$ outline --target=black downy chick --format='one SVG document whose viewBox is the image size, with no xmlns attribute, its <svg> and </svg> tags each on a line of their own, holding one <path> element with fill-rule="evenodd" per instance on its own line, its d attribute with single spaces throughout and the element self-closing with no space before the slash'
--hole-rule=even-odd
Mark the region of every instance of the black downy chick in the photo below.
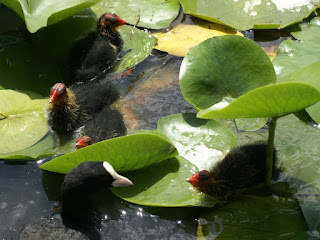
<svg viewBox="0 0 320 240">
<path fill-rule="evenodd" d="M 94 79 L 102 75 L 114 66 L 119 58 L 123 47 L 123 41 L 117 29 L 120 26 L 128 23 L 115 14 L 111 13 L 105 13 L 99 18 L 97 25 L 97 30 L 88 34 L 87 36 L 79 40 L 72 48 L 70 52 L 69 61 L 70 76 L 68 77 L 67 82 L 73 83 L 78 82 L 82 82 Z"/>
<path fill-rule="evenodd" d="M 50 93 L 49 106 L 47 110 L 48 121 L 53 130 L 61 134 L 71 133 L 92 119 L 101 111 L 112 104 L 120 95 L 113 85 L 100 82 L 90 82 L 84 85 L 75 85 L 69 88 L 68 88 L 62 83 L 57 83 L 51 88 Z"/>
<path fill-rule="evenodd" d="M 23 230 L 19 238 L 21 240 L 52 240 L 59 239 L 63 240 L 76 239 L 76 240 L 85 239 L 95 240 L 100 239 L 99 229 L 100 221 L 99 217 L 92 204 L 92 197 L 97 193 L 104 189 L 111 187 L 125 187 L 134 185 L 130 180 L 118 174 L 108 162 L 95 162 L 85 162 L 80 164 L 69 172 L 64 178 L 60 192 L 61 192 L 61 214 L 56 214 L 48 218 L 42 218 L 37 223 L 30 225 Z"/>
<path fill-rule="evenodd" d="M 267 144 L 258 143 L 236 147 L 229 153 L 209 171 L 203 170 L 192 175 L 192 176 L 186 180 L 198 190 L 216 198 L 223 198 L 228 196 L 240 189 L 247 188 L 263 182 L 265 180 L 266 170 L 265 166 L 266 162 Z M 276 152 L 274 149 L 273 156 L 273 178 L 277 178 L 279 171 L 276 166 Z"/>
</svg>

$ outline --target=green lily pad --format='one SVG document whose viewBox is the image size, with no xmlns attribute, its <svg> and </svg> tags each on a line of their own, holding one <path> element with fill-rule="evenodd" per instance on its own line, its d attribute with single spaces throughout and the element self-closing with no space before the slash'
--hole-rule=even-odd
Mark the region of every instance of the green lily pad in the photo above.
<svg viewBox="0 0 320 240">
<path fill-rule="evenodd" d="M 247 131 L 255 131 L 261 128 L 267 124 L 268 120 L 268 118 L 249 118 L 251 119 L 245 118 L 238 118 L 240 119 L 235 119 L 235 120 L 238 130 Z"/>
<path fill-rule="evenodd" d="M 209 119 L 221 119 L 244 118 L 278 117 L 286 115 L 303 109 L 320 101 L 320 92 L 310 85 L 302 83 L 279 83 L 255 89 L 243 95 L 229 104 L 224 102 L 218 103 L 207 109 L 198 112 L 197 117 Z"/>
<path fill-rule="evenodd" d="M 319 44 L 320 38 L 320 17 L 315 17 L 310 23 L 306 23 L 300 24 L 302 30 L 299 32 L 293 32 L 292 35 L 300 41 L 292 40 L 286 40 L 281 44 L 279 48 L 276 56 L 273 61 L 273 62 L 278 78 L 281 78 L 288 74 L 297 70 L 298 69 L 318 61 L 320 61 L 320 48 Z"/>
<path fill-rule="evenodd" d="M 151 165 L 141 170 L 127 173 L 126 176 L 135 184 L 131 187 L 126 189 L 114 188 L 112 190 L 116 195 L 127 201 L 137 204 L 150 206 L 171 207 L 194 206 L 212 207 L 217 202 L 192 188 L 189 183 L 186 182 L 186 178 L 190 176 L 193 172 L 198 171 L 198 168 L 190 162 L 179 156 L 179 157 L 166 160 L 156 164 Z"/>
<path fill-rule="evenodd" d="M 158 119 L 158 130 L 166 135 L 173 143 L 181 156 L 188 160 L 195 165 L 201 170 L 206 169 L 211 169 L 214 164 L 218 161 L 231 149 L 237 145 L 236 140 L 234 136 L 229 129 L 222 124 L 214 120 L 205 120 L 196 118 L 196 114 L 192 113 L 186 113 L 182 114 L 178 114 Z"/>
<path fill-rule="evenodd" d="M 124 43 L 124 52 L 127 52 L 122 58 L 115 66 L 112 70 L 114 72 L 122 72 L 128 68 L 134 67 L 136 65 L 141 62 L 150 55 L 151 52 L 157 41 L 157 39 L 150 34 L 141 30 L 137 29 L 134 30 L 134 33 L 131 39 L 130 38 L 132 27 L 128 26 L 122 26 L 120 29 L 120 33 L 123 39 Z"/>
<path fill-rule="evenodd" d="M 33 33 L 46 26 L 60 21 L 97 3 L 100 0 L 72 0 L 68 1 L 52 0 L 2 0 L 1 2 L 16 12 L 21 18 L 25 20 L 28 30 Z"/>
<path fill-rule="evenodd" d="M 260 0 L 256 1 L 238 0 L 237 1 L 231 0 L 218 0 L 214 1 L 208 0 L 180 0 L 185 13 L 213 22 L 229 26 L 239 30 L 260 29 L 279 29 L 301 21 L 303 19 L 310 15 L 310 13 L 317 9 L 320 2 L 318 0 L 312 1 L 272 1 Z"/>
<path fill-rule="evenodd" d="M 40 140 L 48 131 L 48 126 L 44 111 L 46 100 L 42 99 L 31 100 L 31 98 L 26 94 L 10 90 L 0 90 L 0 131 L 1 139 L 0 137 L 1 154 L 5 154 L 22 150 L 31 146 Z"/>
<path fill-rule="evenodd" d="M 57 144 L 57 140 L 55 136 L 51 134 L 47 134 L 35 144 L 25 149 L 16 152 L 12 152 L 4 154 L 0 154 L 0 159 L 7 159 L 18 160 L 16 159 L 23 160 L 33 160 L 40 159 L 38 158 L 49 156 L 54 154 L 49 154 L 55 146 Z"/>
<path fill-rule="evenodd" d="M 272 65 L 266 53 L 262 50 L 260 46 L 248 39 L 238 36 L 221 36 L 209 39 L 191 49 L 181 64 L 180 73 L 180 82 L 181 90 L 186 100 L 199 109 L 205 109 L 219 102 L 224 98 L 236 98 L 249 91 L 261 86 L 267 85 L 276 81 L 276 76 Z"/>
<path fill-rule="evenodd" d="M 92 145 L 64 155 L 54 159 L 40 166 L 41 169 L 65 174 L 78 165 L 83 162 L 90 161 L 107 161 L 113 166 L 116 171 L 123 172 L 136 170 L 175 156 L 178 154 L 174 146 L 163 137 L 159 136 L 159 134 L 154 134 L 150 133 L 138 134 L 116 138 L 100 142 Z"/>
<path fill-rule="evenodd" d="M 97 15 L 101 15 L 106 12 L 114 12 L 122 18 L 132 24 L 135 24 L 139 13 L 140 15 L 138 26 L 147 28 L 158 29 L 169 27 L 171 22 L 176 18 L 178 14 L 180 9 L 180 5 L 178 0 L 150 0 L 146 1 L 142 0 L 115 0 L 111 1 L 107 0 L 102 0 L 91 8 Z"/>
<path fill-rule="evenodd" d="M 292 198 L 279 197 L 275 195 L 271 196 L 244 196 L 220 207 L 208 210 L 208 209 L 203 210 L 200 215 L 198 230 L 198 239 L 249 239 L 308 239 L 307 226 L 296 199 Z"/>
<path fill-rule="evenodd" d="M 319 91 L 320 91 L 320 61 L 319 61 L 312 64 L 308 65 L 286 75 L 278 80 L 278 82 L 300 82 L 305 83 L 311 85 Z M 313 120 L 317 122 L 318 123 L 320 123 L 320 103 L 317 103 L 306 109 L 306 110 Z"/>
<path fill-rule="evenodd" d="M 24 41 L 20 38 L 8 36 L 0 36 L 0 88 L 5 89 L 10 89 L 27 90 L 39 93 L 43 95 L 47 95 L 51 86 L 57 81 L 61 80 L 60 70 L 50 57 L 45 55 L 40 49 L 26 41 Z"/>
</svg>

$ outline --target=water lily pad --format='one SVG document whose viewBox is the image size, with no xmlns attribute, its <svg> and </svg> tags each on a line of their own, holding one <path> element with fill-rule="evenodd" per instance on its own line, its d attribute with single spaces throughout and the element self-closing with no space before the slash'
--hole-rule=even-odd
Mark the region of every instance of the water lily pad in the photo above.
<svg viewBox="0 0 320 240">
<path fill-rule="evenodd" d="M 201 212 L 198 229 L 198 238 L 201 239 L 280 239 L 291 239 L 308 239 L 307 229 L 308 229 L 296 199 L 275 196 L 245 196 L 232 202 L 228 203 L 221 207 L 215 208 L 211 210 L 206 209 Z"/>
<path fill-rule="evenodd" d="M 230 26 L 239 30 L 258 29 L 279 29 L 298 22 L 310 15 L 311 12 L 318 8 L 319 2 L 318 0 L 312 1 L 289 1 L 273 0 L 269 1 L 263 0 L 252 1 L 242 0 L 219 0 L 215 1 L 207 0 L 180 0 L 185 13 L 216 23 Z"/>
<path fill-rule="evenodd" d="M 25 20 L 28 30 L 33 33 L 46 26 L 60 21 L 95 4 L 100 0 L 78 0 L 64 1 L 62 2 L 58 0 L 2 0 L 1 2 L 16 12 L 21 18 Z"/>
<path fill-rule="evenodd" d="M 247 131 L 255 131 L 261 128 L 267 124 L 268 118 L 249 118 L 251 119 L 245 118 L 237 118 L 239 119 L 235 119 L 235 120 L 238 130 Z"/>
<path fill-rule="evenodd" d="M 164 160 L 175 156 L 178 154 L 174 146 L 163 137 L 159 136 L 159 133 L 153 135 L 151 131 L 150 133 L 137 134 L 128 136 L 120 137 L 100 142 L 92 145 L 64 155 L 54 159 L 40 166 L 41 169 L 65 174 L 73 168 L 83 162 L 90 161 L 107 161 L 113 166 L 116 171 L 123 172 L 136 170 Z"/>
<path fill-rule="evenodd" d="M 306 83 L 313 86 L 315 88 L 319 91 L 320 91 L 320 61 L 319 61 L 312 64 L 308 65 L 288 74 L 278 80 L 278 82 L 299 82 Z M 306 109 L 306 110 L 313 120 L 317 122 L 318 123 L 320 123 L 320 103 L 317 103 Z"/>
<path fill-rule="evenodd" d="M 310 23 L 306 23 L 300 24 L 301 31 L 292 33 L 293 36 L 300 41 L 292 40 L 285 40 L 280 46 L 277 55 L 273 61 L 274 67 L 279 79 L 290 73 L 298 69 L 318 61 L 320 61 L 320 48 L 319 44 L 320 38 L 320 17 L 315 17 Z"/>
<path fill-rule="evenodd" d="M 188 53 L 191 48 L 212 37 L 225 35 L 230 34 L 234 34 L 242 36 L 242 34 L 232 29 L 227 28 L 217 24 L 203 22 L 198 25 L 190 25 L 182 23 L 167 32 L 161 33 L 155 33 L 152 35 L 158 38 L 157 46 L 156 44 L 155 48 L 157 49 L 166 52 L 173 55 L 185 57 L 184 56 Z"/>
<path fill-rule="evenodd" d="M 1 139 L 0 137 L 1 154 L 5 154 L 22 150 L 31 146 L 40 140 L 48 131 L 48 126 L 44 111 L 46 100 L 42 99 L 33 100 L 26 94 L 10 90 L 0 90 L 0 131 Z"/>
<path fill-rule="evenodd" d="M 273 117 L 280 117 L 303 109 L 320 101 L 320 92 L 312 86 L 302 83 L 279 83 L 255 89 L 243 95 L 230 103 L 222 102 L 218 103 L 207 109 L 198 112 L 197 117 L 209 119 L 219 119 L 223 118 L 227 119 L 238 118 L 250 118 Z"/>
<path fill-rule="evenodd" d="M 219 102 L 225 97 L 232 98 L 236 98 L 249 91 L 261 86 L 267 85 L 276 81 L 276 76 L 274 72 L 273 66 L 266 53 L 262 50 L 260 46 L 248 39 L 238 36 L 229 35 L 211 38 L 192 48 L 182 62 L 180 70 L 180 82 L 181 90 L 186 100 L 192 104 L 197 108 L 202 109 L 208 108 L 214 104 Z"/>
<path fill-rule="evenodd" d="M 32 33 L 36 32 L 41 28 L 46 26 L 60 21 L 95 4 L 100 0 L 73 0 L 69 1 L 49 0 L 2 0 L 2 3 L 16 12 L 21 18 L 25 20 L 28 30 Z"/>
<path fill-rule="evenodd" d="M 9 36 L 0 36 L 0 87 L 6 89 L 13 89 L 34 91 L 43 95 L 47 95 L 50 88 L 55 82 L 62 78 L 60 71 L 56 63 L 48 56 L 44 55 L 42 51 L 35 46 L 26 41 L 23 41 L 23 39 Z"/>
<path fill-rule="evenodd" d="M 157 39 L 150 34 L 141 30 L 137 29 L 134 30 L 133 38 L 130 38 L 132 27 L 128 26 L 121 26 L 120 33 L 123 39 L 124 43 L 124 48 L 123 52 L 126 52 L 122 59 L 118 62 L 112 70 L 114 72 L 122 72 L 128 68 L 133 67 L 142 61 L 149 56 L 153 48 L 157 41 Z"/>
<path fill-rule="evenodd" d="M 158 131 L 159 131 L 167 135 L 173 143 L 181 156 L 188 160 L 195 165 L 201 170 L 206 169 L 211 169 L 214 164 L 218 161 L 231 149 L 237 145 L 236 140 L 234 136 L 229 129 L 219 122 L 212 120 L 205 120 L 196 118 L 196 114 L 192 113 L 186 113 L 182 114 L 178 114 L 158 119 Z"/>
<path fill-rule="evenodd" d="M 178 14 L 180 9 L 180 5 L 178 0 L 150 0 L 146 1 L 142 0 L 115 0 L 111 1 L 107 0 L 102 0 L 91 8 L 97 15 L 101 15 L 106 12 L 114 12 L 122 18 L 132 24 L 135 24 L 139 13 L 140 16 L 138 26 L 155 29 L 159 29 L 168 27 L 172 21 L 176 18 Z"/>
<path fill-rule="evenodd" d="M 171 207 L 194 206 L 212 207 L 216 202 L 212 199 L 207 197 L 203 194 L 195 190 L 185 181 L 193 172 L 198 171 L 197 167 L 180 156 L 179 157 L 166 160 L 137 171 L 126 173 L 126 175 L 135 185 L 126 189 L 115 188 L 111 190 L 118 196 L 127 201 L 142 205 L 152 206 Z"/>
</svg>

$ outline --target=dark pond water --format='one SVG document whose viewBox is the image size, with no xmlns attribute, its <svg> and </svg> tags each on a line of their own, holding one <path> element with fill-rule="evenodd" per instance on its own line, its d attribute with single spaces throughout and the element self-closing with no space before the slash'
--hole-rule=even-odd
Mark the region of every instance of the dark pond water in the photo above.
<svg viewBox="0 0 320 240">
<path fill-rule="evenodd" d="M 191 105 L 184 100 L 180 91 L 178 76 L 182 58 L 176 57 L 154 50 L 150 57 L 135 68 L 133 74 L 114 81 L 121 93 L 121 99 L 116 107 L 121 111 L 128 129 L 155 129 L 158 118 L 176 113 L 195 111 Z M 40 218 L 56 213 L 59 206 L 59 190 L 63 176 L 52 173 L 44 172 L 39 169 L 40 162 L 19 162 L 0 161 L 0 239 L 17 239 L 22 229 L 27 225 L 34 222 Z M 97 197 L 97 206 L 103 219 L 101 229 L 101 239 L 110 239 L 196 239 L 197 221 L 199 214 L 199 208 L 155 208 L 133 205 L 118 198 L 107 190 Z M 278 31 L 250 31 L 243 34 L 256 41 L 265 48 L 273 48 L 281 43 L 287 36 Z M 0 26 L 2 30 L 9 29 L 15 29 L 21 22 L 18 18 L 14 18 L 7 26 Z M 10 11 L 0 6 L 0 22 L 10 15 Z"/>
</svg>

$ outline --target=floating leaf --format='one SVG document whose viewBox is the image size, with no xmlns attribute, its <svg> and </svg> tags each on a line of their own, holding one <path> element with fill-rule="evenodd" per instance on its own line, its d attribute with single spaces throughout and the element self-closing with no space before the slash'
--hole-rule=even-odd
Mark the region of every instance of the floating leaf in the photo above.
<svg viewBox="0 0 320 240">
<path fill-rule="evenodd" d="M 308 239 L 307 229 L 308 230 L 299 206 L 296 199 L 275 196 L 250 196 L 248 195 L 217 208 L 210 210 L 206 209 L 201 212 L 198 229 L 198 238 L 203 239 L 283 239 Z"/>
<path fill-rule="evenodd" d="M 106 12 L 114 12 L 122 18 L 132 24 L 135 24 L 139 14 L 140 16 L 138 26 L 155 29 L 159 29 L 168 27 L 172 21 L 176 18 L 178 14 L 180 9 L 180 5 L 178 0 L 150 0 L 146 1 L 142 0 L 115 0 L 111 1 L 107 0 L 102 0 L 91 8 L 97 15 L 101 15 Z"/>
<path fill-rule="evenodd" d="M 261 128 L 267 124 L 268 120 L 268 118 L 249 118 L 251 119 L 245 118 L 237 118 L 239 119 L 235 119 L 235 120 L 238 130 L 247 131 L 255 131 Z"/>
<path fill-rule="evenodd" d="M 191 48 L 212 37 L 230 34 L 236 34 L 242 36 L 242 34 L 236 31 L 213 23 L 202 22 L 198 25 L 190 25 L 182 23 L 167 32 L 161 33 L 155 33 L 152 35 L 158 38 L 157 46 L 156 44 L 155 48 L 157 49 L 166 52 L 173 55 L 180 56 L 184 56 L 188 53 Z"/>
<path fill-rule="evenodd" d="M 21 18 L 25 20 L 28 30 L 32 33 L 36 32 L 41 28 L 46 26 L 60 21 L 95 4 L 100 0 L 73 0 L 69 1 L 51 0 L 2 0 L 1 2 L 16 12 Z"/>
<path fill-rule="evenodd" d="M 123 172 L 136 170 L 150 165 L 175 156 L 177 155 L 177 151 L 171 143 L 166 140 L 166 137 L 159 136 L 159 133 L 155 134 L 151 133 L 138 134 L 127 136 L 114 138 L 109 140 L 103 141 L 56 158 L 40 166 L 41 169 L 65 174 L 73 168 L 83 162 L 90 161 L 108 161 L 114 168 L 117 171 Z"/>
<path fill-rule="evenodd" d="M 320 38 L 320 17 L 316 17 L 309 23 L 304 23 L 299 26 L 303 29 L 299 32 L 293 32 L 292 35 L 300 41 L 292 40 L 285 40 L 280 46 L 277 55 L 273 61 L 274 67 L 279 78 L 281 78 L 288 74 L 297 70 L 298 69 L 318 61 L 320 61 L 320 48 L 319 44 Z"/>
<path fill-rule="evenodd" d="M 8 89 L 14 89 L 34 91 L 43 95 L 47 95 L 51 86 L 57 81 L 61 80 L 60 70 L 50 57 L 44 55 L 42 51 L 35 46 L 26 41 L 24 41 L 20 38 L 5 36 L 0 36 L 0 87 Z"/>
<path fill-rule="evenodd" d="M 141 170 L 127 173 L 126 176 L 135 184 L 131 187 L 126 189 L 114 188 L 112 190 L 115 194 L 125 200 L 137 204 L 151 206 L 171 207 L 194 206 L 212 207 L 217 202 L 192 188 L 190 184 L 186 182 L 186 178 L 191 176 L 193 172 L 198 171 L 197 167 L 180 156 L 179 157 L 166 160 L 156 164 L 151 165 Z"/>
<path fill-rule="evenodd" d="M 267 85 L 276 81 L 276 76 L 274 72 L 273 66 L 266 53 L 262 50 L 260 46 L 248 39 L 238 36 L 222 36 L 209 39 L 191 49 L 181 64 L 180 73 L 180 80 L 181 90 L 186 100 L 192 104 L 197 108 L 204 109 L 209 107 L 216 103 L 220 102 L 225 97 L 236 98 L 249 91 L 261 86 Z"/>
<path fill-rule="evenodd" d="M 305 18 L 319 6 L 319 0 L 311 1 L 284 1 L 274 0 L 270 1 L 262 0 L 253 1 L 241 0 L 233 1 L 235 0 L 218 0 L 214 1 L 208 0 L 180 0 L 185 13 L 219 24 L 230 26 L 239 30 L 258 29 L 272 29 L 283 28 L 289 25 L 300 22 L 304 18 Z"/>
<path fill-rule="evenodd" d="M 0 153 L 5 154 L 22 150 L 31 146 L 40 140 L 48 131 L 48 126 L 44 111 L 46 100 L 42 99 L 33 100 L 26 94 L 10 90 L 0 90 L 0 136 L 1 134 L 0 143 L 1 148 Z"/>
<path fill-rule="evenodd" d="M 227 127 L 216 121 L 212 120 L 205 120 L 196 118 L 196 114 L 192 113 L 186 113 L 182 114 L 178 114 L 159 119 L 158 124 L 158 131 L 159 131 L 167 135 L 173 143 L 181 156 L 188 160 L 202 170 L 205 169 L 211 169 L 214 164 L 218 161 L 231 149 L 237 145 L 235 137 Z"/>
<path fill-rule="evenodd" d="M 197 117 L 201 118 L 214 119 L 251 118 L 272 117 L 280 117 L 303 109 L 320 101 L 320 92 L 312 86 L 301 83 L 279 83 L 255 89 L 243 95 L 229 104 L 224 102 L 218 103 L 207 109 L 199 111 Z"/>
<path fill-rule="evenodd" d="M 157 41 L 157 39 L 150 34 L 138 29 L 135 29 L 132 39 L 130 39 L 131 31 L 132 27 L 128 26 L 124 26 L 120 29 L 120 33 L 123 39 L 124 43 L 124 48 L 123 52 L 127 52 L 126 53 L 113 69 L 113 72 L 122 72 L 128 68 L 133 67 L 142 61 L 149 56 L 153 48 Z"/>
</svg>

